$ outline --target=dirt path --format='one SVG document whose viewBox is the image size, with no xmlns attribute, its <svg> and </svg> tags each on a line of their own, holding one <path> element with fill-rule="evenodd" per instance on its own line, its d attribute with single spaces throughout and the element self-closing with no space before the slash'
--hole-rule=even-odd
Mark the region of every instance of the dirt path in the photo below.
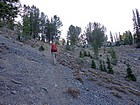
<svg viewBox="0 0 140 105">
<path fill-rule="evenodd" d="M 125 94 L 120 91 L 116 90 L 111 90 L 102 86 L 105 84 L 98 84 L 98 80 L 102 83 L 102 79 L 97 77 L 101 75 L 97 76 L 90 72 L 92 74 L 88 76 L 90 77 L 93 76 L 92 78 L 87 78 L 89 77 L 85 75 L 89 70 L 85 70 L 84 74 L 82 76 L 84 82 L 82 83 L 75 79 L 74 75 L 72 74 L 75 72 L 74 69 L 71 69 L 58 63 L 58 61 L 56 65 L 53 65 L 53 60 L 49 50 L 50 48 L 49 46 L 47 51 L 41 52 L 39 50 L 28 45 L 24 45 L 24 44 L 4 37 L 0 35 L 0 105 L 126 105 L 126 103 L 129 103 L 133 105 L 138 105 L 140 104 L 139 97 L 135 95 L 129 94 L 127 93 Z M 78 90 L 78 95 L 77 97 L 73 97 L 72 90 L 69 90 L 71 88 L 73 88 Z M 106 79 L 104 78 L 103 78 L 104 81 Z M 69 95 L 68 93 L 68 89 L 69 91 Z"/>
<path fill-rule="evenodd" d="M 1 46 L 3 46 L 3 54 L 1 51 L 0 68 L 0 105 L 68 105 L 72 105 L 72 98 L 74 97 L 70 97 L 66 92 L 67 88 L 73 84 L 67 79 L 71 79 L 73 75 L 72 74 L 71 69 L 68 68 L 63 66 L 58 63 L 56 64 L 58 65 L 53 65 L 52 57 L 49 51 L 41 52 L 28 46 L 21 43 L 12 41 L 1 36 L 0 37 Z"/>
</svg>

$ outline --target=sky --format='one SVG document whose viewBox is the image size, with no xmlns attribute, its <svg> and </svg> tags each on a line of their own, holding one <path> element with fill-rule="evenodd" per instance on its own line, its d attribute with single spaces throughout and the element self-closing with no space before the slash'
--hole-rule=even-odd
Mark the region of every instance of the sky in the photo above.
<svg viewBox="0 0 140 105">
<path fill-rule="evenodd" d="M 88 26 L 86 25 L 90 22 L 95 23 L 93 22 L 98 22 L 105 26 L 107 29 L 106 35 L 110 33 L 110 31 L 115 34 L 120 32 L 121 34 L 126 31 L 131 30 L 129 31 L 133 32 L 133 20 L 132 22 L 133 15 L 132 10 L 136 9 L 137 8 L 140 12 L 140 0 L 20 0 L 21 4 L 24 5 L 22 4 L 31 5 L 29 6 L 35 5 L 40 11 L 45 13 L 49 18 L 53 17 L 55 15 L 59 16 L 61 21 L 62 21 L 63 25 L 61 28 L 62 32 L 62 37 L 65 37 L 67 33 L 69 26 L 72 25 L 77 26 L 82 28 L 82 32 L 86 29 L 84 28 Z"/>
</svg>

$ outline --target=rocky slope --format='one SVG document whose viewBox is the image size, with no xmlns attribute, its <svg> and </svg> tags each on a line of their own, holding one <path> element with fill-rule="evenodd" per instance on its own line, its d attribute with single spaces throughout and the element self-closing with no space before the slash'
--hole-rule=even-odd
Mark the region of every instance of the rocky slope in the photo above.
<svg viewBox="0 0 140 105">
<path fill-rule="evenodd" d="M 0 33 L 0 105 L 127 105 L 140 105 L 140 95 L 139 78 L 137 82 L 132 82 L 124 79 L 123 76 L 121 78 L 117 73 L 113 75 L 86 67 L 83 66 L 81 60 L 77 57 L 73 56 L 73 54 L 59 50 L 57 57 L 57 64 L 53 65 L 52 57 L 49 50 L 51 46 L 44 44 L 47 48 L 44 52 L 40 52 L 36 46 L 32 46 L 19 42 L 4 35 Z M 135 66 L 138 68 L 136 76 L 139 77 L 139 70 L 139 66 Z M 135 62 L 137 63 L 134 65 L 138 65 L 139 62 Z"/>
</svg>

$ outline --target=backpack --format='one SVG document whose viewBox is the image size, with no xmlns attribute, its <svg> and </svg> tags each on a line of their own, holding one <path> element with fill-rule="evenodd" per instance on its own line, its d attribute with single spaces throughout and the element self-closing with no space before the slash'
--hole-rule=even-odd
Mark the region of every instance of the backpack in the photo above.
<svg viewBox="0 0 140 105">
<path fill-rule="evenodd" d="M 57 45 L 56 44 L 52 44 L 51 51 L 52 52 L 57 52 Z"/>
</svg>

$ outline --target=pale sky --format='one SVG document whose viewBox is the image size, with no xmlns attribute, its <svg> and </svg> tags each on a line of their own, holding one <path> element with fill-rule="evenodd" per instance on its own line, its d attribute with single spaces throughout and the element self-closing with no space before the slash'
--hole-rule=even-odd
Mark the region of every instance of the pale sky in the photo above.
<svg viewBox="0 0 140 105">
<path fill-rule="evenodd" d="M 126 31 L 130 30 L 132 33 L 133 29 L 133 20 L 132 22 L 133 15 L 132 10 L 136 8 L 140 11 L 140 0 L 20 0 L 22 4 L 31 5 L 29 6 L 34 5 L 40 9 L 40 11 L 45 13 L 49 18 L 54 16 L 55 15 L 59 16 L 63 24 L 62 29 L 62 37 L 66 36 L 69 27 L 72 23 L 72 25 L 81 27 L 84 32 L 85 28 L 89 22 L 98 22 L 105 26 L 107 29 L 107 33 L 108 35 L 110 31 L 113 33 L 117 32 L 118 33 L 120 32 L 121 34 Z"/>
</svg>

